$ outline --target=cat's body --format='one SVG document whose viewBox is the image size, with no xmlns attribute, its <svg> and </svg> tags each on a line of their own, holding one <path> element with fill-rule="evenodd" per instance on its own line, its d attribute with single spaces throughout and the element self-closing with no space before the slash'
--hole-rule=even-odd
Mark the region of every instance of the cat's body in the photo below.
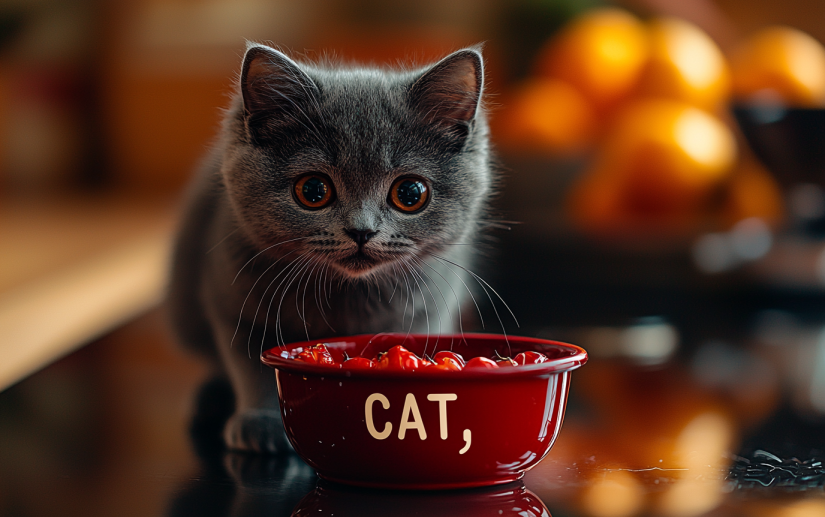
<svg viewBox="0 0 825 517">
<path fill-rule="evenodd" d="M 447 333 L 457 330 L 460 307 L 474 279 L 463 268 L 473 266 L 474 248 L 494 179 L 490 164 L 487 127 L 482 108 L 483 69 L 479 53 L 472 49 L 456 52 L 435 65 L 415 71 L 385 71 L 298 64 L 269 47 L 250 46 L 245 57 L 239 92 L 226 115 L 220 140 L 193 189 L 176 248 L 168 303 L 177 332 L 183 343 L 211 358 L 218 372 L 228 377 L 235 393 L 235 412 L 223 432 L 229 448 L 270 452 L 287 449 L 280 420 L 274 375 L 258 361 L 261 350 L 279 344 L 340 335 L 387 332 Z"/>
</svg>

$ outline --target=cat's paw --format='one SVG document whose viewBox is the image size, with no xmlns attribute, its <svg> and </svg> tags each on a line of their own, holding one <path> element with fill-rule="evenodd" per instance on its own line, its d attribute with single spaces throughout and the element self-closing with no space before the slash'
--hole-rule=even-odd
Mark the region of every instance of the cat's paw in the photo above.
<svg viewBox="0 0 825 517">
<path fill-rule="evenodd" d="M 281 454 L 291 452 L 292 448 L 286 437 L 278 410 L 258 409 L 235 414 L 228 421 L 224 430 L 224 438 L 227 446 L 230 450 L 248 452 L 252 452 L 268 454 Z"/>
</svg>

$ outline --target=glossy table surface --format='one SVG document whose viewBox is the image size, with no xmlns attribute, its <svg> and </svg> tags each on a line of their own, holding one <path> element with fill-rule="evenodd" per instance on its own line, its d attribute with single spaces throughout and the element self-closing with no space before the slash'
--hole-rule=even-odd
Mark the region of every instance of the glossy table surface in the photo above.
<svg viewBox="0 0 825 517">
<path fill-rule="evenodd" d="M 825 298 L 817 291 L 787 293 L 779 289 L 762 289 L 730 278 L 715 284 L 666 275 L 672 285 L 648 284 L 617 275 L 614 285 L 574 277 L 583 261 L 555 250 L 526 250 L 510 244 L 507 252 L 520 258 L 506 268 L 511 275 L 499 290 L 522 320 L 519 333 L 573 342 L 587 348 L 592 360 L 573 374 L 567 414 L 559 438 L 549 455 L 519 483 L 494 489 L 412 493 L 347 488 L 319 481 L 314 472 L 295 456 L 267 457 L 223 452 L 216 435 L 202 421 L 191 434 L 194 401 L 199 391 L 215 401 L 228 394 L 213 382 L 206 367 L 174 346 L 159 310 L 143 316 L 0 393 L 0 515 L 236 516 L 253 515 L 486 515 L 534 515 L 616 517 L 643 515 L 684 516 L 757 516 L 820 517 L 825 515 L 825 385 Z M 560 273 L 530 280 L 539 260 Z"/>
</svg>

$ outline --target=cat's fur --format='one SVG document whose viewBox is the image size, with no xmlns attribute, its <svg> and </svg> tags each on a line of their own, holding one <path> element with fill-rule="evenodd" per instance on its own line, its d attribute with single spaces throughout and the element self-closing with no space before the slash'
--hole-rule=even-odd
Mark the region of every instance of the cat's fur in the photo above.
<svg viewBox="0 0 825 517">
<path fill-rule="evenodd" d="M 196 181 L 177 241 L 168 301 L 176 330 L 182 342 L 212 358 L 217 370 L 229 378 L 235 393 L 235 412 L 226 425 L 223 438 L 231 449 L 275 452 L 288 449 L 280 420 L 274 375 L 258 361 L 261 350 L 279 344 L 338 335 L 386 332 L 455 332 L 461 304 L 475 278 L 457 266 L 470 267 L 477 252 L 474 246 L 494 181 L 489 155 L 488 128 L 482 103 L 483 67 L 480 51 L 471 47 L 452 54 L 435 64 L 411 71 L 300 63 L 269 47 L 250 44 L 244 58 L 238 92 L 226 114 L 221 133 L 210 160 Z M 417 214 L 402 213 L 388 205 L 388 194 L 395 179 L 411 173 L 427 179 L 432 190 L 428 206 Z M 311 212 L 298 204 L 292 194 L 296 179 L 309 172 L 323 172 L 333 181 L 337 198 L 328 206 Z M 349 235 L 355 231 L 376 232 L 362 245 Z"/>
</svg>

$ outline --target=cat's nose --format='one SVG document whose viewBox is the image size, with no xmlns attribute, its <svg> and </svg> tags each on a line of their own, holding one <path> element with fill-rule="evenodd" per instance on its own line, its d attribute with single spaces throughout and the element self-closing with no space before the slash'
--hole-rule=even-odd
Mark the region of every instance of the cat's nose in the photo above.
<svg viewBox="0 0 825 517">
<path fill-rule="evenodd" d="M 370 239 L 377 234 L 377 231 L 367 230 L 362 230 L 346 229 L 345 227 L 344 232 L 357 243 L 360 248 Z"/>
</svg>

